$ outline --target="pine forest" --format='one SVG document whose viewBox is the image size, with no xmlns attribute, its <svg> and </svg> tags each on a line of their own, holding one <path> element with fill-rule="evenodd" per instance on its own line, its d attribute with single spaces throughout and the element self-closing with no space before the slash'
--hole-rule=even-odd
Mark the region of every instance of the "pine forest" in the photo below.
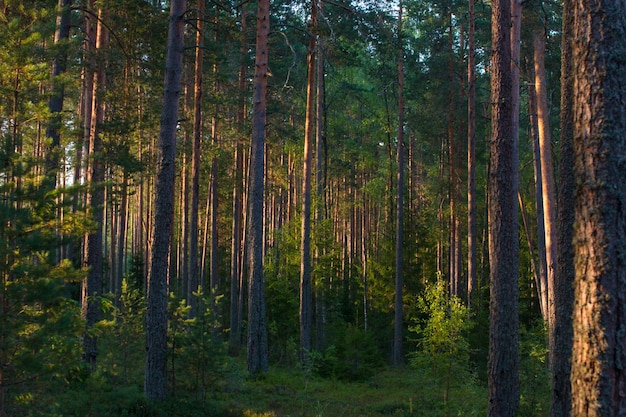
<svg viewBox="0 0 626 417">
<path fill-rule="evenodd" d="M 490 416 L 608 417 L 626 415 L 626 23 L 625 0 L 125 0 L 0 0 L 0 417 L 273 417 Z"/>
</svg>

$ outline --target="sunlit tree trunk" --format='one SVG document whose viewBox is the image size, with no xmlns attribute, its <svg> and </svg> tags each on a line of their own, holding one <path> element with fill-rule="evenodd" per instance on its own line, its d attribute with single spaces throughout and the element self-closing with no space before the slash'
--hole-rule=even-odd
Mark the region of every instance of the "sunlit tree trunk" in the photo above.
<svg viewBox="0 0 626 417">
<path fill-rule="evenodd" d="M 155 200 L 154 241 L 152 246 L 151 263 L 147 292 L 146 329 L 146 359 L 144 381 L 144 394 L 148 400 L 158 400 L 167 398 L 167 276 L 169 268 L 168 261 L 171 244 L 173 227 L 175 184 L 176 132 L 183 65 L 184 39 L 184 15 L 186 8 L 186 0 L 172 0 L 170 10 L 163 102 L 159 140 L 159 153 L 157 161 L 157 177 L 155 187 Z"/>
<path fill-rule="evenodd" d="M 563 34 L 573 41 L 574 90 L 573 94 L 575 196 L 575 275 L 574 290 L 572 372 L 572 417 L 618 416 L 626 413 L 626 373 L 623 368 L 626 363 L 626 333 L 624 329 L 626 321 L 626 173 L 626 114 L 624 110 L 626 77 L 626 62 L 623 57 L 626 50 L 626 3 L 606 0 L 578 0 L 574 6 L 574 18 L 573 33 Z"/>
<path fill-rule="evenodd" d="M 313 316 L 311 282 L 311 246 L 310 242 L 311 224 L 311 181 L 312 159 L 312 146 L 314 130 L 315 100 L 315 79 L 316 41 L 315 34 L 317 22 L 317 0 L 311 0 L 311 15 L 309 41 L 309 48 L 307 62 L 307 88 L 304 146 L 303 165 L 302 210 L 300 282 L 300 355 L 303 362 L 307 359 L 311 349 Z"/>
<path fill-rule="evenodd" d="M 546 41 L 545 27 L 543 25 L 533 31 L 534 61 L 535 86 L 537 109 L 537 117 L 540 159 L 541 169 L 542 199 L 544 218 L 545 246 L 547 286 L 547 320 L 549 328 L 549 347 L 551 351 L 554 347 L 553 325 L 555 312 L 554 299 L 554 284 L 556 268 L 557 243 L 556 232 L 556 209 L 554 179 L 551 145 L 551 137 L 549 119 L 548 96 L 546 82 L 545 55 Z"/>
<path fill-rule="evenodd" d="M 572 40 L 570 36 L 562 36 L 561 69 L 560 155 L 557 234 L 557 266 L 554 291 L 555 310 L 554 335 L 554 349 L 550 351 L 550 362 L 552 369 L 552 390 L 551 417 L 569 417 L 571 412 L 571 390 L 570 377 L 571 373 L 572 323 L 574 268 L 574 251 L 573 247 L 574 229 L 574 191 L 575 187 L 574 170 L 573 125 L 573 85 Z M 574 5 L 572 0 L 563 0 L 562 34 L 572 33 L 574 15 L 573 11 Z"/>
<path fill-rule="evenodd" d="M 531 147 L 533 154 L 533 160 L 535 191 L 537 236 L 537 260 L 536 276 L 537 292 L 541 314 L 545 322 L 548 323 L 548 289 L 545 236 L 546 237 L 545 229 L 543 195 L 542 168 L 540 151 L 537 115 L 537 100 L 535 90 L 531 85 L 528 89 L 528 103 L 530 119 L 530 135 Z M 532 248 L 529 249 L 532 255 Z"/>
</svg>

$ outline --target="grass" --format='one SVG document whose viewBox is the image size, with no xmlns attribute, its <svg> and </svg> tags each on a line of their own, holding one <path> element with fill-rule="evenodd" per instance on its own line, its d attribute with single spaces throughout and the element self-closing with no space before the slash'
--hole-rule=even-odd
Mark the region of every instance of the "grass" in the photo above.
<svg viewBox="0 0 626 417">
<path fill-rule="evenodd" d="M 444 403 L 444 389 L 425 372 L 412 369 L 386 369 L 366 382 L 347 382 L 306 376 L 303 372 L 274 368 L 260 379 L 246 381 L 220 395 L 224 405 L 236 415 L 240 413 L 247 417 L 323 417 L 432 416 L 477 416 L 485 414 L 487 393 L 485 388 L 471 382 L 467 384 L 453 384 L 447 402 Z"/>
</svg>

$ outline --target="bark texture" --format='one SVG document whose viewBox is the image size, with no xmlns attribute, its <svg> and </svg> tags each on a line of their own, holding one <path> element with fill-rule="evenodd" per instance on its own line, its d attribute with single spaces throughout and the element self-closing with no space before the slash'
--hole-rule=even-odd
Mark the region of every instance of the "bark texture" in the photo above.
<svg viewBox="0 0 626 417">
<path fill-rule="evenodd" d="M 165 399 L 167 395 L 167 275 L 169 268 L 169 254 L 171 247 L 173 224 L 175 185 L 176 129 L 178 122 L 178 113 L 183 65 L 184 37 L 184 15 L 186 8 L 186 0 L 172 0 L 170 10 L 163 103 L 161 120 L 157 174 L 155 186 L 155 213 L 152 251 L 147 290 L 146 331 L 146 360 L 144 380 L 144 393 L 147 399 L 154 400 Z"/>
<path fill-rule="evenodd" d="M 269 50 L 268 39 L 270 24 L 269 12 L 270 0 L 258 0 L 253 103 L 253 125 L 250 160 L 249 205 L 248 237 L 249 270 L 247 368 L 252 376 L 268 371 L 268 344 L 263 269 L 264 238 L 263 227 L 264 223 L 265 131 L 267 104 L 266 100 Z"/>
<path fill-rule="evenodd" d="M 575 207 L 575 297 L 573 314 L 572 393 L 572 416 L 613 416 L 626 414 L 626 373 L 624 369 L 626 362 L 626 114 L 626 1 L 576 0 L 574 8 L 574 33 L 569 35 L 573 40 L 574 97 Z"/>
<path fill-rule="evenodd" d="M 492 136 L 489 181 L 489 250 L 491 291 L 490 308 L 490 325 L 488 375 L 489 404 L 488 415 L 495 417 L 514 417 L 519 403 L 518 315 L 518 262 L 519 252 L 517 208 L 517 185 L 516 142 L 512 134 L 513 130 L 511 56 L 511 7 L 510 0 L 497 0 L 492 3 L 492 75 L 491 79 L 492 99 Z"/>
</svg>

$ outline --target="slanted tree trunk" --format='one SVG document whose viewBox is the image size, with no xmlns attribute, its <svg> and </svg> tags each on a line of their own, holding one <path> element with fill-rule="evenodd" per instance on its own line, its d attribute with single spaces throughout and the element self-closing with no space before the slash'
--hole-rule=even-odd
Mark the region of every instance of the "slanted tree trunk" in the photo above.
<svg viewBox="0 0 626 417">
<path fill-rule="evenodd" d="M 624 329 L 626 321 L 626 178 L 626 120 L 625 107 L 626 63 L 624 59 L 626 48 L 626 3 L 602 0 L 580 0 L 574 5 L 574 31 L 563 35 L 573 40 L 573 65 L 575 69 L 573 102 L 575 169 L 575 275 L 574 290 L 572 372 L 572 417 L 619 416 L 626 412 L 626 373 L 623 368 L 626 363 L 626 333 Z"/>
<path fill-rule="evenodd" d="M 404 204 L 404 86 L 404 73 L 403 56 L 404 52 L 402 42 L 402 0 L 399 4 L 397 33 L 398 51 L 397 65 L 398 85 L 398 132 L 397 155 L 397 168 L 396 217 L 395 268 L 394 325 L 393 365 L 399 366 L 404 362 L 402 345 L 403 343 L 403 234 Z"/>
<path fill-rule="evenodd" d="M 513 136 L 513 96 L 511 66 L 511 0 L 497 0 L 492 3 L 492 73 L 491 77 L 492 127 L 492 136 L 489 181 L 489 250 L 490 272 L 490 318 L 488 376 L 489 406 L 488 415 L 494 417 L 515 417 L 519 402 L 518 317 L 518 258 L 519 254 L 518 239 L 516 153 L 515 149 L 516 142 Z"/>
<path fill-rule="evenodd" d="M 178 121 L 178 114 L 183 64 L 184 40 L 184 15 L 186 8 L 186 0 L 172 0 L 170 8 L 163 102 L 159 140 L 159 153 L 157 161 L 157 175 L 155 187 L 155 213 L 151 264 L 147 290 L 146 331 L 146 359 L 144 381 L 144 394 L 148 400 L 160 400 L 167 398 L 167 275 L 169 268 L 168 261 L 172 238 L 174 209 L 175 179 L 176 131 Z"/>
<path fill-rule="evenodd" d="M 267 105 L 266 96 L 267 88 L 269 48 L 268 39 L 270 25 L 269 0 L 258 0 L 253 103 L 253 124 L 250 161 L 250 177 L 248 202 L 250 217 L 248 223 L 249 269 L 248 318 L 247 368 L 251 375 L 255 375 L 268 370 L 268 348 L 266 311 L 263 272 L 264 236 L 263 230 L 264 220 L 265 129 Z"/>
<path fill-rule="evenodd" d="M 537 252 L 538 264 L 536 270 L 536 274 L 537 292 L 541 314 L 545 322 L 548 323 L 548 289 L 545 236 L 546 237 L 545 229 L 543 196 L 542 169 L 539 141 L 537 114 L 536 96 L 535 89 L 531 86 L 528 87 L 528 103 L 530 119 L 531 144 L 531 148 L 533 152 L 533 166 L 534 170 L 536 211 L 537 237 Z"/>
<path fill-rule="evenodd" d="M 571 36 L 562 36 L 561 77 L 561 118 L 559 184 L 557 234 L 557 266 L 554 290 L 555 311 L 554 334 L 554 349 L 550 351 L 550 362 L 552 370 L 552 390 L 551 417 L 569 417 L 571 412 L 571 389 L 570 378 L 571 372 L 572 324 L 574 268 L 574 250 L 573 246 L 574 230 L 574 191 L 575 187 L 574 170 L 573 125 L 573 85 L 572 40 Z M 572 34 L 574 17 L 572 0 L 563 0 L 562 34 Z"/>
</svg>

